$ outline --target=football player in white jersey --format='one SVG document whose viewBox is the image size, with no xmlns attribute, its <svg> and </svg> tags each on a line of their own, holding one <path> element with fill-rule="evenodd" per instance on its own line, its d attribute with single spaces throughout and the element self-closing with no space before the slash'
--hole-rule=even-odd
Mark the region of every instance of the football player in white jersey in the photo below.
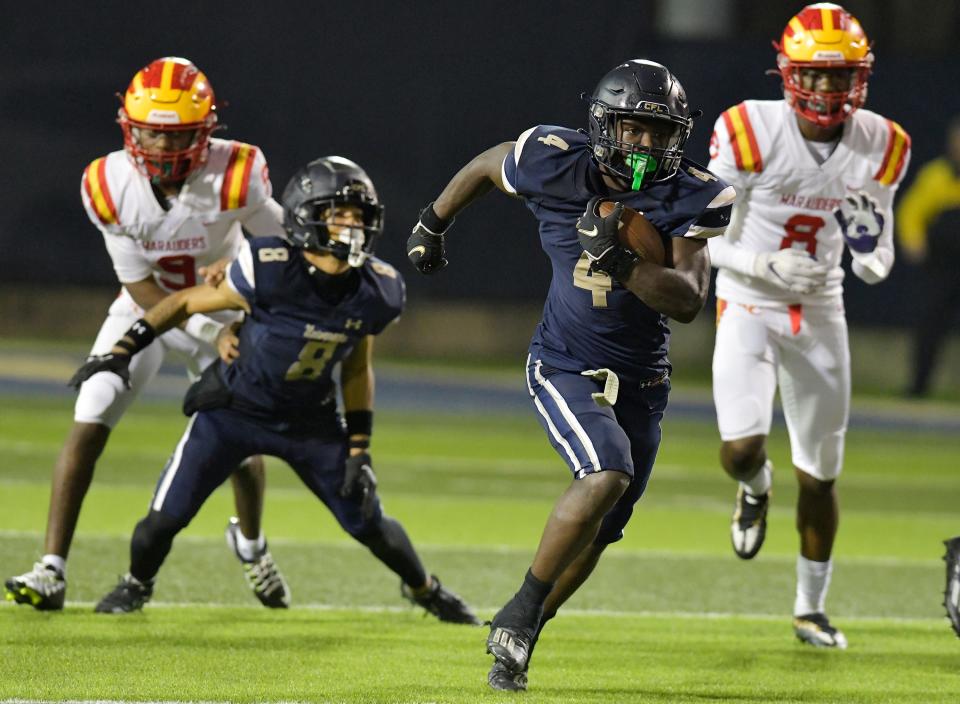
<svg viewBox="0 0 960 704">
<path fill-rule="evenodd" d="M 853 274 L 871 285 L 885 279 L 894 263 L 892 201 L 909 161 L 910 138 L 898 124 L 863 108 L 873 60 L 870 45 L 858 21 L 837 4 L 820 3 L 807 6 L 789 21 L 778 47 L 777 65 L 783 82 L 784 100 L 748 100 L 725 111 L 717 121 L 710 146 L 710 170 L 735 187 L 739 196 L 726 235 L 708 240 L 712 262 L 717 268 L 718 323 L 713 363 L 713 387 L 721 440 L 721 461 L 726 472 L 740 483 L 731 530 L 734 552 L 743 559 L 754 558 L 764 541 L 772 468 L 765 446 L 772 422 L 774 394 L 779 388 L 799 490 L 796 525 L 800 536 L 793 629 L 799 639 L 816 646 L 845 648 L 847 639 L 825 616 L 824 604 L 832 569 L 831 557 L 839 513 L 834 484 L 841 470 L 850 396 L 850 365 L 840 266 L 844 248 L 851 253 Z"/>
<path fill-rule="evenodd" d="M 192 286 L 203 278 L 204 268 L 224 258 L 234 258 L 244 239 L 241 226 L 254 235 L 282 234 L 282 209 L 272 198 L 266 162 L 258 147 L 234 141 L 210 138 L 218 123 L 214 93 L 205 75 L 187 59 L 167 57 L 152 62 L 135 74 L 122 100 L 119 117 L 125 148 L 93 161 L 83 173 L 81 197 L 91 222 L 100 230 L 122 288 L 98 334 L 90 355 L 106 354 L 123 331 L 170 292 Z M 185 324 L 158 337 L 131 365 L 130 383 L 126 386 L 112 374 L 97 374 L 80 386 L 72 428 L 58 458 L 53 477 L 44 554 L 31 571 L 5 581 L 7 598 L 43 610 L 62 609 L 66 591 L 66 562 L 82 502 L 111 431 L 141 390 L 156 374 L 168 351 L 176 352 L 195 375 L 216 358 L 216 337 L 229 318 L 191 317 Z M 286 607 L 290 593 L 266 546 L 260 527 L 264 485 L 263 459 L 254 456 L 242 463 L 233 476 L 237 515 L 227 526 L 227 541 L 243 565 L 249 585 L 265 607 Z"/>
</svg>

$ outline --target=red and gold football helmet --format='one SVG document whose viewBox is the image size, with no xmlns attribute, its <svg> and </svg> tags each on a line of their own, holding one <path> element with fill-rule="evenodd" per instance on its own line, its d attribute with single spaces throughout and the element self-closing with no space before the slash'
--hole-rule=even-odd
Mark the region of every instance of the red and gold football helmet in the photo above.
<svg viewBox="0 0 960 704">
<path fill-rule="evenodd" d="M 151 179 L 161 181 L 182 181 L 203 164 L 206 158 L 209 139 L 217 124 L 216 106 L 213 90 L 204 74 L 189 60 L 176 57 L 165 57 L 154 61 L 136 73 L 123 96 L 118 118 L 124 137 L 124 145 L 139 171 Z"/>
<path fill-rule="evenodd" d="M 774 41 L 774 47 L 778 50 L 777 67 L 782 78 L 786 99 L 800 116 L 821 126 L 837 125 L 845 120 L 864 104 L 867 94 L 867 80 L 871 72 L 874 59 L 869 42 L 858 20 L 839 5 L 831 3 L 817 3 L 806 6 L 788 22 L 779 44 Z M 847 70 L 849 78 L 845 90 L 823 92 L 802 84 L 801 71 L 809 68 L 825 70 Z"/>
</svg>

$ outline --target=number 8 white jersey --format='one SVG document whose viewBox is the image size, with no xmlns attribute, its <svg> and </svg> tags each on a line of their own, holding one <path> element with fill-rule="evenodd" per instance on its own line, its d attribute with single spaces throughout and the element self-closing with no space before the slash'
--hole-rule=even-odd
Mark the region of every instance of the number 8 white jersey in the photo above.
<svg viewBox="0 0 960 704">
<path fill-rule="evenodd" d="M 257 147 L 232 140 L 211 139 L 206 163 L 188 178 L 177 197 L 171 200 L 167 210 L 160 206 L 148 180 L 136 169 L 126 152 L 121 150 L 95 160 L 84 171 L 81 187 L 82 199 L 89 218 L 102 233 L 120 283 L 133 283 L 153 276 L 158 285 L 169 292 L 189 287 L 201 281 L 196 270 L 225 257 L 234 259 L 244 239 L 241 225 L 254 236 L 282 235 L 282 209 L 271 197 L 272 190 L 265 158 Z"/>
<path fill-rule="evenodd" d="M 900 125 L 868 110 L 859 109 L 844 123 L 842 136 L 831 155 L 819 164 L 799 131 L 796 114 L 785 101 L 747 101 L 728 109 L 717 120 L 710 146 L 710 170 L 735 187 L 738 197 L 724 239 L 728 244 L 755 252 L 770 252 L 789 247 L 805 250 L 822 262 L 839 269 L 825 287 L 806 296 L 783 290 L 763 280 L 721 266 L 717 281 L 717 297 L 731 302 L 766 305 L 831 302 L 839 299 L 843 291 L 839 271 L 844 245 L 839 225 L 832 213 L 847 196 L 864 190 L 877 200 L 886 220 L 870 269 L 888 274 L 893 262 L 893 196 L 908 166 L 911 140 Z"/>
</svg>

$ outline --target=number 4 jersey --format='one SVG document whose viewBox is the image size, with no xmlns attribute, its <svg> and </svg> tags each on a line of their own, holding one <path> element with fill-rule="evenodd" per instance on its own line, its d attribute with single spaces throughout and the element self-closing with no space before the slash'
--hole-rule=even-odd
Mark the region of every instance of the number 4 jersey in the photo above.
<svg viewBox="0 0 960 704">
<path fill-rule="evenodd" d="M 277 235 L 282 233 L 282 209 L 271 197 L 271 188 L 266 161 L 258 147 L 230 140 L 211 139 L 206 163 L 190 176 L 177 196 L 161 206 L 147 178 L 137 170 L 124 150 L 120 150 L 95 160 L 84 171 L 81 187 L 82 199 L 89 218 L 102 233 L 120 283 L 133 283 L 153 276 L 158 285 L 168 291 L 190 287 L 199 282 L 197 269 L 223 258 L 235 257 L 244 239 L 241 226 L 254 235 Z"/>
<path fill-rule="evenodd" d="M 805 296 L 781 289 L 765 281 L 721 267 L 717 278 L 717 297 L 731 302 L 763 305 L 820 304 L 838 300 L 842 293 L 840 267 L 844 246 L 841 229 L 833 214 L 846 196 L 865 191 L 876 199 L 886 219 L 876 251 L 854 261 L 877 272 L 874 281 L 885 277 L 893 264 L 893 196 L 907 168 L 910 154 L 910 138 L 900 125 L 866 109 L 857 110 L 844 124 L 841 138 L 826 159 L 813 155 L 818 143 L 806 142 L 799 130 L 796 114 L 785 101 L 750 101 L 732 107 L 718 118 L 710 145 L 710 170 L 735 186 L 738 195 L 730 225 L 724 237 L 729 244 L 755 252 L 771 252 L 790 247 L 807 251 L 819 261 L 837 269 L 837 276 L 829 277 L 826 287 Z"/>
</svg>

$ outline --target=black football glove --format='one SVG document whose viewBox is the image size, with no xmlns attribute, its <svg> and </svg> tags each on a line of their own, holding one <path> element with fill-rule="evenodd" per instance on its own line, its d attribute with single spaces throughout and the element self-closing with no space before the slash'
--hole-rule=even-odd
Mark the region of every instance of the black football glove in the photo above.
<svg viewBox="0 0 960 704">
<path fill-rule="evenodd" d="M 366 452 L 351 456 L 346 459 L 344 478 L 340 491 L 341 498 L 354 498 L 361 497 L 361 512 L 364 518 L 368 519 L 372 517 L 377 503 L 377 483 L 376 476 L 372 468 L 372 460 L 370 454 Z"/>
<path fill-rule="evenodd" d="M 636 255 L 623 247 L 619 239 L 620 216 L 624 207 L 622 203 L 616 203 L 611 213 L 604 217 L 600 217 L 597 208 L 603 197 L 595 196 L 588 202 L 585 212 L 578 220 L 576 226 L 579 241 L 591 262 L 591 271 L 600 271 L 622 282 L 627 278 L 638 259 Z"/>
<path fill-rule="evenodd" d="M 412 264 L 423 274 L 432 274 L 443 269 L 448 263 L 444 251 L 444 235 L 452 223 L 441 221 L 433 210 L 433 204 L 429 203 L 421 212 L 419 219 L 407 241 L 407 255 Z"/>
<path fill-rule="evenodd" d="M 111 353 L 103 355 L 90 355 L 84 364 L 76 371 L 68 382 L 69 386 L 79 390 L 81 385 L 93 375 L 100 372 L 111 372 L 120 377 L 127 389 L 131 389 L 129 366 L 131 358 L 130 354 L 116 354 Z"/>
</svg>

